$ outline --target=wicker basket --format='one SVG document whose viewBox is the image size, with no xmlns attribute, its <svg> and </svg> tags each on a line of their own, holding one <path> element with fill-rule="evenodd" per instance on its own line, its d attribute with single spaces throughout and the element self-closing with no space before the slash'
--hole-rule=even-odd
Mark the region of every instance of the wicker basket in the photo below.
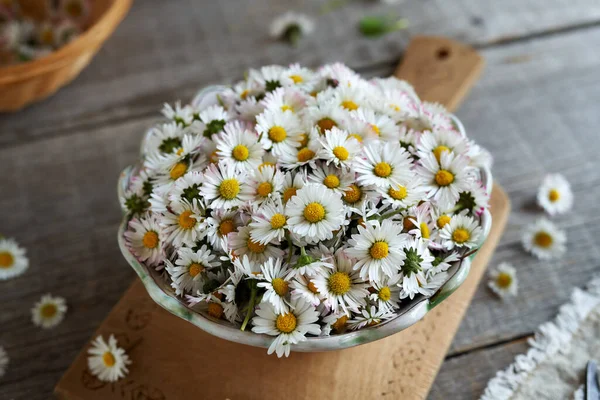
<svg viewBox="0 0 600 400">
<path fill-rule="evenodd" d="M 75 78 L 88 64 L 104 42 L 112 33 L 125 16 L 131 5 L 133 0 L 93 0 L 92 4 L 91 25 L 87 30 L 72 42 L 47 56 L 26 63 L 0 68 L 0 112 L 16 111 L 31 103 L 44 99 Z"/>
</svg>

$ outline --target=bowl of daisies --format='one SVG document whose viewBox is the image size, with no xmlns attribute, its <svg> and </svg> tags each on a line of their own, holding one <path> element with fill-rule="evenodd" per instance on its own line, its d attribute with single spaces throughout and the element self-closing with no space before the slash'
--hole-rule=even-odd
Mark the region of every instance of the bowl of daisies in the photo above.
<svg viewBox="0 0 600 400">
<path fill-rule="evenodd" d="M 164 105 L 163 119 L 145 133 L 139 163 L 123 170 L 117 187 L 124 216 L 118 235 L 121 251 L 142 280 L 150 296 L 164 308 L 211 334 L 230 341 L 265 348 L 281 357 L 293 351 L 320 351 L 341 349 L 381 339 L 411 326 L 458 288 L 468 275 L 471 259 L 490 231 L 489 195 L 492 185 L 490 154 L 467 137 L 461 122 L 439 105 L 421 101 L 408 83 L 393 77 L 367 80 L 339 62 L 313 70 L 296 64 L 287 67 L 268 66 L 248 71 L 245 79 L 229 86 L 211 86 L 201 90 L 189 105 Z"/>
</svg>

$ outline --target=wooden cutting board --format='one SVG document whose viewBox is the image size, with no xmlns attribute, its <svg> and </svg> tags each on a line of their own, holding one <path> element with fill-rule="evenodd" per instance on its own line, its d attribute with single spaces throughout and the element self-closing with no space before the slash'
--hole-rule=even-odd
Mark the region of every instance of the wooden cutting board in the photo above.
<svg viewBox="0 0 600 400">
<path fill-rule="evenodd" d="M 87 344 L 56 386 L 55 393 L 59 399 L 78 400 L 98 400 L 229 399 L 233 400 L 254 399 L 424 399 L 427 394 L 504 229 L 510 209 L 509 199 L 501 188 L 495 184 L 491 197 L 492 227 L 489 237 L 474 259 L 469 276 L 464 284 L 451 296 L 427 315 L 422 321 L 404 331 L 379 341 L 340 351 L 317 353 L 293 353 L 286 360 L 267 355 L 265 349 L 240 345 L 214 337 L 163 310 L 150 299 L 140 281 L 136 280 L 93 336 L 114 334 L 133 360 L 128 376 L 116 383 L 102 383 L 89 373 L 86 361 Z M 426 100 L 442 102 L 453 110 L 471 87 L 482 67 L 482 59 L 471 49 L 447 39 L 420 37 L 413 40 L 396 74 L 413 83 L 419 95 Z"/>
</svg>

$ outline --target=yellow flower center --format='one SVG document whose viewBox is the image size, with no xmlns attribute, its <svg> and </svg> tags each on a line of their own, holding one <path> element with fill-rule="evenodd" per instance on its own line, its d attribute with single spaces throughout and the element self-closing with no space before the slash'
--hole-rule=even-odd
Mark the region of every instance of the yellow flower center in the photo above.
<svg viewBox="0 0 600 400">
<path fill-rule="evenodd" d="M 389 107 L 393 109 L 394 111 L 399 112 L 401 111 L 401 107 L 396 104 L 392 104 L 394 103 L 390 104 L 389 103 Z"/>
<path fill-rule="evenodd" d="M 331 325 L 332 329 L 333 329 L 337 332 L 339 332 L 343 330 L 346 326 L 348 318 L 348 316 L 346 315 L 342 315 L 341 317 L 336 320 L 336 322 Z"/>
<path fill-rule="evenodd" d="M 104 365 L 108 367 L 112 367 L 115 365 L 116 361 L 116 360 L 113 354 L 109 351 L 108 351 L 103 354 L 102 358 Z"/>
<path fill-rule="evenodd" d="M 325 131 L 330 130 L 334 127 L 337 126 L 336 122 L 330 118 L 326 117 L 324 118 L 323 118 L 317 122 L 318 127 L 320 128 L 322 132 Z"/>
<path fill-rule="evenodd" d="M 277 213 L 271 217 L 270 224 L 272 229 L 279 229 L 283 227 L 287 221 L 285 216 L 283 214 Z"/>
<path fill-rule="evenodd" d="M 336 146 L 333 150 L 333 153 L 337 159 L 338 158 L 340 161 L 344 161 L 348 159 L 349 155 L 349 154 L 348 150 L 344 147 L 340 146 Z"/>
<path fill-rule="evenodd" d="M 147 231 L 144 235 L 142 239 L 143 244 L 145 248 L 153 249 L 157 247 L 159 242 L 159 238 L 157 233 L 153 231 Z"/>
<path fill-rule="evenodd" d="M 262 171 L 263 168 L 267 166 L 274 167 L 275 167 L 275 163 L 269 162 L 264 162 L 258 166 L 258 170 L 261 171 Z"/>
<path fill-rule="evenodd" d="M 237 197 L 240 190 L 240 186 L 238 180 L 234 178 L 230 178 L 232 179 L 227 179 L 223 180 L 219 186 L 219 192 L 222 197 L 227 200 L 231 200 Z"/>
<path fill-rule="evenodd" d="M 0 252 L 0 268 L 9 268 L 13 266 L 14 262 L 14 257 L 11 253 L 7 252 Z"/>
<path fill-rule="evenodd" d="M 281 314 L 277 316 L 276 322 L 276 326 L 279 331 L 285 333 L 289 333 L 293 332 L 296 328 L 297 324 L 297 320 L 295 315 L 291 313 L 284 313 L 286 314 Z"/>
<path fill-rule="evenodd" d="M 221 221 L 221 222 L 218 229 L 220 236 L 225 236 L 235 230 L 235 225 L 233 220 L 231 219 L 225 219 Z"/>
<path fill-rule="evenodd" d="M 284 297 L 288 292 L 289 283 L 284 280 L 285 279 L 279 278 L 274 278 L 272 282 L 273 289 L 277 295 Z"/>
<path fill-rule="evenodd" d="M 390 176 L 392 172 L 392 168 L 390 164 L 386 162 L 378 162 L 380 163 L 376 164 L 373 170 L 376 176 L 380 177 L 385 178 Z"/>
<path fill-rule="evenodd" d="M 317 294 L 318 292 L 318 290 L 312 280 L 308 283 L 307 287 L 313 294 Z"/>
<path fill-rule="evenodd" d="M 316 202 L 312 202 L 305 206 L 303 213 L 306 220 L 312 223 L 316 223 L 319 222 L 325 218 L 325 211 L 324 207 L 320 204 Z"/>
<path fill-rule="evenodd" d="M 505 289 L 511 286 L 513 280 L 511 275 L 505 272 L 500 272 L 502 273 L 499 273 L 496 279 L 496 283 L 498 287 Z"/>
<path fill-rule="evenodd" d="M 380 136 L 380 130 L 378 126 L 374 124 L 370 124 L 370 126 L 375 133 L 379 136 Z"/>
<path fill-rule="evenodd" d="M 245 161 L 248 159 L 249 155 L 249 149 L 245 145 L 239 145 L 235 146 L 232 151 L 232 155 L 235 160 L 240 161 Z"/>
<path fill-rule="evenodd" d="M 460 244 L 464 243 L 470 239 L 470 233 L 467 229 L 461 228 L 457 228 L 453 233 L 452 237 L 455 242 Z"/>
<path fill-rule="evenodd" d="M 436 183 L 440 186 L 447 186 L 453 183 L 454 179 L 454 176 L 450 171 L 441 169 L 436 173 L 435 178 Z"/>
<path fill-rule="evenodd" d="M 275 126 L 269 129 L 268 135 L 270 140 L 276 143 L 279 143 L 285 140 L 287 136 L 287 132 L 286 131 L 283 127 L 279 126 Z"/>
<path fill-rule="evenodd" d="M 451 217 L 447 215 L 443 214 L 445 215 L 441 215 L 437 220 L 436 223 L 438 227 L 438 228 L 442 229 L 445 225 L 451 221 Z"/>
<path fill-rule="evenodd" d="M 335 175 L 329 175 L 324 178 L 323 183 L 327 188 L 333 189 L 339 187 L 340 183 L 340 182 L 339 178 Z"/>
<path fill-rule="evenodd" d="M 257 190 L 257 194 L 263 198 L 268 197 L 268 195 L 272 193 L 273 189 L 272 184 L 269 182 L 263 182 L 258 185 Z"/>
<path fill-rule="evenodd" d="M 297 192 L 297 188 L 295 187 L 290 187 L 286 189 L 285 189 L 283 194 L 283 198 L 284 202 L 287 202 L 291 197 L 295 196 Z"/>
<path fill-rule="evenodd" d="M 174 165 L 172 169 L 170 171 L 170 176 L 172 180 L 176 180 L 185 174 L 187 170 L 188 166 L 186 163 L 182 162 L 178 162 L 178 163 Z"/>
<path fill-rule="evenodd" d="M 299 136 L 301 137 L 300 144 L 300 148 L 303 148 L 307 146 L 309 141 L 309 136 L 305 133 L 303 133 Z"/>
<path fill-rule="evenodd" d="M 547 248 L 551 247 L 553 240 L 552 236 L 546 232 L 543 231 L 537 232 L 534 237 L 534 241 L 536 245 L 540 247 Z"/>
<path fill-rule="evenodd" d="M 402 186 L 398 186 L 400 187 L 396 190 L 391 187 L 388 190 L 388 195 L 392 198 L 396 200 L 402 200 L 406 198 L 407 196 L 407 191 L 406 187 Z"/>
<path fill-rule="evenodd" d="M 350 111 L 358 109 L 359 107 L 356 103 L 350 100 L 346 100 L 341 103 L 341 105 L 342 107 Z"/>
<path fill-rule="evenodd" d="M 328 278 L 328 286 L 330 291 L 336 295 L 344 295 L 350 290 L 351 286 L 351 280 L 349 274 L 342 272 L 337 272 L 333 274 Z"/>
<path fill-rule="evenodd" d="M 180 156 L 181 156 L 181 153 L 182 155 L 184 150 L 183 148 L 179 148 L 176 152 L 177 155 Z"/>
<path fill-rule="evenodd" d="M 217 319 L 219 319 L 222 317 L 224 310 L 222 306 L 218 303 L 214 302 L 213 303 L 209 303 L 208 306 L 207 311 L 209 315 Z"/>
<path fill-rule="evenodd" d="M 363 142 L 363 138 L 360 135 L 356 134 L 352 134 L 348 135 L 349 138 L 353 138 L 357 140 L 360 144 L 361 143 Z"/>
<path fill-rule="evenodd" d="M 555 189 L 551 189 L 548 195 L 548 197 L 551 202 L 555 202 L 559 200 L 560 198 L 560 193 Z"/>
<path fill-rule="evenodd" d="M 179 215 L 178 222 L 179 226 L 183 229 L 190 229 L 194 227 L 196 225 L 197 221 L 196 219 L 192 217 L 192 211 L 188 210 L 186 210 Z"/>
<path fill-rule="evenodd" d="M 258 242 L 253 241 L 252 239 L 248 239 L 247 242 L 247 247 L 249 251 L 256 254 L 260 254 L 264 252 L 266 248 L 266 245 L 264 245 Z"/>
<path fill-rule="evenodd" d="M 299 162 L 305 162 L 310 160 L 316 155 L 313 151 L 306 147 L 305 147 L 298 151 L 297 158 Z"/>
<path fill-rule="evenodd" d="M 420 228 L 421 234 L 424 239 L 429 239 L 430 237 L 430 232 L 429 228 L 427 224 L 423 222 L 423 223 L 420 224 Z"/>
<path fill-rule="evenodd" d="M 55 304 L 49 303 L 50 304 L 46 304 L 41 307 L 40 314 L 45 318 L 51 318 L 55 316 L 58 310 Z"/>
<path fill-rule="evenodd" d="M 387 286 L 385 286 L 380 289 L 378 293 L 378 297 L 383 301 L 389 301 L 391 298 L 391 291 L 389 287 Z"/>
<path fill-rule="evenodd" d="M 446 146 L 442 145 L 438 145 L 433 151 L 434 154 L 438 162 L 440 162 L 441 156 L 443 152 L 450 152 L 450 149 Z"/>
<path fill-rule="evenodd" d="M 383 241 L 376 241 L 371 247 L 369 251 L 370 254 L 372 258 L 377 259 L 382 259 L 388 256 L 389 251 L 389 247 L 387 243 Z"/>
<path fill-rule="evenodd" d="M 351 184 L 348 190 L 345 191 L 343 196 L 343 200 L 348 203 L 353 204 L 357 202 L 361 199 L 362 195 L 362 190 L 355 184 Z"/>
<path fill-rule="evenodd" d="M 245 89 L 245 91 L 244 89 L 240 95 L 240 98 L 244 100 L 246 99 L 250 92 L 249 90 Z"/>
<path fill-rule="evenodd" d="M 192 263 L 189 267 L 188 269 L 189 275 L 193 278 L 197 276 L 198 274 L 202 273 L 205 269 L 201 264 L 197 263 Z"/>
<path fill-rule="evenodd" d="M 280 108 L 282 112 L 289 111 L 294 112 L 293 108 L 290 106 L 286 104 L 285 104 L 280 107 Z"/>
<path fill-rule="evenodd" d="M 303 80 L 302 76 L 298 75 L 289 75 L 290 79 L 292 79 L 295 84 L 302 83 L 303 81 Z"/>
</svg>

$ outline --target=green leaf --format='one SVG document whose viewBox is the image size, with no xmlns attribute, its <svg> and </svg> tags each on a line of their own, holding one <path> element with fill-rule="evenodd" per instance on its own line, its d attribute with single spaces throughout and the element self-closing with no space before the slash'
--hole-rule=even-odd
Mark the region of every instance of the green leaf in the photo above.
<svg viewBox="0 0 600 400">
<path fill-rule="evenodd" d="M 382 16 L 364 16 L 359 22 L 359 30 L 364 36 L 371 37 L 376 37 L 381 36 L 387 33 L 408 28 L 408 21 L 402 18 L 398 19 L 389 15 L 384 15 Z"/>
</svg>

